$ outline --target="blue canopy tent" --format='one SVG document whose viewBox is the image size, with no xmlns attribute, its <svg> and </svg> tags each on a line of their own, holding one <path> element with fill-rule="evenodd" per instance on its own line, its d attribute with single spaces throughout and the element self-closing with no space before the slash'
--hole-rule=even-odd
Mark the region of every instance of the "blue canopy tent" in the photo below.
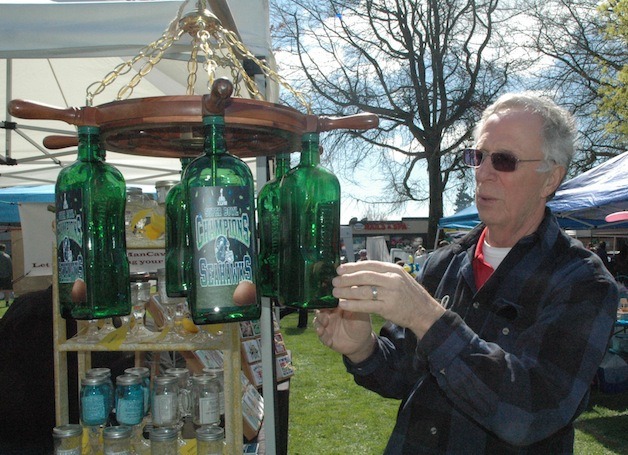
<svg viewBox="0 0 628 455">
<path fill-rule="evenodd" d="M 36 202 L 54 204 L 55 200 L 55 185 L 22 186 L 18 186 L 5 188 L 0 188 L 0 224 L 17 224 L 21 222 L 19 214 L 19 204 L 24 203 Z M 144 193 L 156 198 L 156 191 L 154 186 L 150 185 L 127 183 L 127 187 L 137 187 L 142 189 Z"/>
<path fill-rule="evenodd" d="M 54 185 L 41 185 L 37 186 L 24 186 L 12 187 L 0 189 L 0 224 L 9 224 L 20 223 L 19 208 L 19 203 L 32 202 L 49 203 L 54 205 Z"/>
<path fill-rule="evenodd" d="M 628 209 L 628 152 L 625 152 L 574 178 L 562 184 L 554 197 L 548 204 L 552 211 L 558 218 L 561 226 L 567 229 L 583 229 L 628 227 L 628 222 L 607 223 L 605 218 L 608 214 Z"/>
<path fill-rule="evenodd" d="M 606 215 L 619 211 L 628 210 L 628 152 L 625 152 L 574 178 L 563 183 L 559 188 L 554 198 L 547 205 L 557 217 L 562 228 L 569 229 L 628 228 L 628 221 L 609 223 L 605 221 Z M 465 229 L 471 229 L 481 222 L 476 207 L 472 205 L 449 217 L 442 218 L 439 222 L 439 230 L 452 229 L 456 230 Z"/>
<path fill-rule="evenodd" d="M 439 229 L 466 230 L 470 230 L 480 223 L 479 215 L 475 204 L 463 209 L 451 216 L 442 218 L 439 221 L 438 225 Z"/>
</svg>

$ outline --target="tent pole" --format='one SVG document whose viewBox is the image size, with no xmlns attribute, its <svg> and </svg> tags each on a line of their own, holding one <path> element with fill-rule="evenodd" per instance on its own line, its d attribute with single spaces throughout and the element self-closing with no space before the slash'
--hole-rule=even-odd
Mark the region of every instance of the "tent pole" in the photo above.
<svg viewBox="0 0 628 455">
<path fill-rule="evenodd" d="M 8 100 L 12 99 L 12 59 L 6 59 L 6 94 L 5 99 Z M 7 127 L 5 138 L 5 162 L 11 155 L 11 129 Z M 5 108 L 5 118 L 6 122 L 10 122 L 12 117 L 8 111 L 8 102 Z"/>
</svg>

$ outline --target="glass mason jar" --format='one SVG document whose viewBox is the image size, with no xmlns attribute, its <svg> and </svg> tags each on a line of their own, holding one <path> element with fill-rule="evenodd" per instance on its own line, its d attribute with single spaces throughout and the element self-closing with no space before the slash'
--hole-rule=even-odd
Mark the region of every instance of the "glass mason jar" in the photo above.
<svg viewBox="0 0 628 455">
<path fill-rule="evenodd" d="M 220 392 L 220 383 L 216 375 L 204 374 L 192 377 L 193 424 L 200 426 L 218 424 L 220 423 L 220 406 L 219 402 Z"/>
<path fill-rule="evenodd" d="M 146 367 L 134 367 L 125 369 L 124 374 L 132 374 L 138 376 L 142 379 L 141 383 L 144 394 L 144 416 L 146 416 L 150 409 L 150 370 Z"/>
<path fill-rule="evenodd" d="M 178 405 L 181 419 L 192 414 L 192 402 L 191 389 L 190 374 L 188 368 L 169 368 L 165 370 L 165 374 L 171 376 L 176 377 L 178 381 L 179 393 Z"/>
<path fill-rule="evenodd" d="M 221 420 L 221 426 L 225 427 L 224 426 L 225 410 L 224 383 L 224 370 L 220 368 L 203 368 L 203 373 L 207 374 L 214 375 L 218 378 L 220 387 L 219 392 L 219 401 Z"/>
<path fill-rule="evenodd" d="M 105 383 L 109 400 L 108 403 L 108 415 L 111 414 L 115 407 L 115 389 L 113 383 L 111 379 L 111 372 L 110 368 L 102 367 L 97 368 L 92 368 L 85 372 L 85 377 L 98 377 L 102 376 L 106 379 L 106 383 Z"/>
<path fill-rule="evenodd" d="M 197 428 L 196 432 L 197 450 L 197 455 L 222 455 L 224 446 L 224 429 L 217 426 L 205 426 Z"/>
<path fill-rule="evenodd" d="M 154 377 L 151 404 L 152 422 L 155 427 L 161 427 L 177 425 L 179 421 L 178 400 L 179 392 L 178 379 L 173 376 L 164 375 Z"/>
<path fill-rule="evenodd" d="M 178 439 L 178 429 L 171 427 L 161 427 L 159 428 L 154 428 L 150 433 L 151 455 L 177 455 L 179 446 Z"/>
<path fill-rule="evenodd" d="M 133 426 L 141 423 L 144 415 L 144 393 L 142 387 L 142 379 L 138 376 L 131 374 L 124 374 L 116 377 L 116 418 L 119 424 Z"/>
<path fill-rule="evenodd" d="M 157 196 L 157 203 L 161 206 L 165 206 L 168 192 L 176 185 L 180 183 L 179 181 L 175 180 L 164 180 L 160 181 L 156 181 L 155 185 Z"/>
<path fill-rule="evenodd" d="M 109 414 L 110 397 L 107 383 L 108 381 L 107 376 L 102 376 L 86 377 L 81 380 L 80 403 L 80 413 L 82 425 L 87 427 L 104 425 L 107 421 Z"/>
<path fill-rule="evenodd" d="M 128 187 L 126 195 L 125 223 L 126 233 L 126 240 L 128 248 L 146 248 L 163 247 L 163 237 L 165 230 L 165 220 L 164 216 L 160 216 L 158 209 L 158 203 L 148 195 L 143 193 L 141 188 L 133 187 Z"/>
<path fill-rule="evenodd" d="M 54 455 L 82 455 L 82 437 L 83 429 L 81 425 L 75 424 L 68 424 L 59 426 L 53 428 L 54 451 Z"/>
<path fill-rule="evenodd" d="M 103 455 L 132 455 L 131 442 L 132 428 L 127 426 L 112 426 L 110 427 L 106 427 L 103 431 Z"/>
</svg>

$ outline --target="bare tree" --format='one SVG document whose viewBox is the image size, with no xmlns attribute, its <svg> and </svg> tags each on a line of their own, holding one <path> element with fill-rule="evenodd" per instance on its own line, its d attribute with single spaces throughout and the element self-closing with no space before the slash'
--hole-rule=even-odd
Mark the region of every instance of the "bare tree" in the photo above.
<svg viewBox="0 0 628 455">
<path fill-rule="evenodd" d="M 459 157 L 455 152 L 470 140 L 472 128 L 480 113 L 509 82 L 509 75 L 529 65 L 497 31 L 512 12 L 498 8 L 498 0 L 461 1 L 457 0 L 296 0 L 288 2 L 276 0 L 273 33 L 282 61 L 281 71 L 298 90 L 310 96 L 313 109 L 319 115 L 346 115 L 358 112 L 371 112 L 380 115 L 380 128 L 369 132 L 339 131 L 326 135 L 324 144 L 336 171 L 349 178 L 362 166 L 371 169 L 371 177 L 386 181 L 386 192 L 374 200 L 365 200 L 395 208 L 409 201 L 428 201 L 430 222 L 427 243 L 433 245 L 438 220 L 443 216 L 443 194 L 451 178 L 461 171 Z M 293 66 L 288 65 L 287 51 L 295 60 Z"/>
</svg>

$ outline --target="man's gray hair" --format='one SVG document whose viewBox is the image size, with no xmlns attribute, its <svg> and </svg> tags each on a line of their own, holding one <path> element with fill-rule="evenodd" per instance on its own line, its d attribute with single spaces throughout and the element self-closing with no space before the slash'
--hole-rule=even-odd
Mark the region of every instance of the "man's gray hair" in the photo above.
<svg viewBox="0 0 628 455">
<path fill-rule="evenodd" d="M 530 91 L 504 94 L 492 104 L 485 109 L 480 120 L 474 130 L 474 136 L 476 143 L 486 121 L 493 114 L 513 109 L 521 109 L 539 115 L 543 121 L 543 151 L 545 159 L 562 166 L 567 169 L 574 155 L 577 130 L 574 118 L 568 111 L 558 105 L 550 98 L 538 92 Z"/>
</svg>

